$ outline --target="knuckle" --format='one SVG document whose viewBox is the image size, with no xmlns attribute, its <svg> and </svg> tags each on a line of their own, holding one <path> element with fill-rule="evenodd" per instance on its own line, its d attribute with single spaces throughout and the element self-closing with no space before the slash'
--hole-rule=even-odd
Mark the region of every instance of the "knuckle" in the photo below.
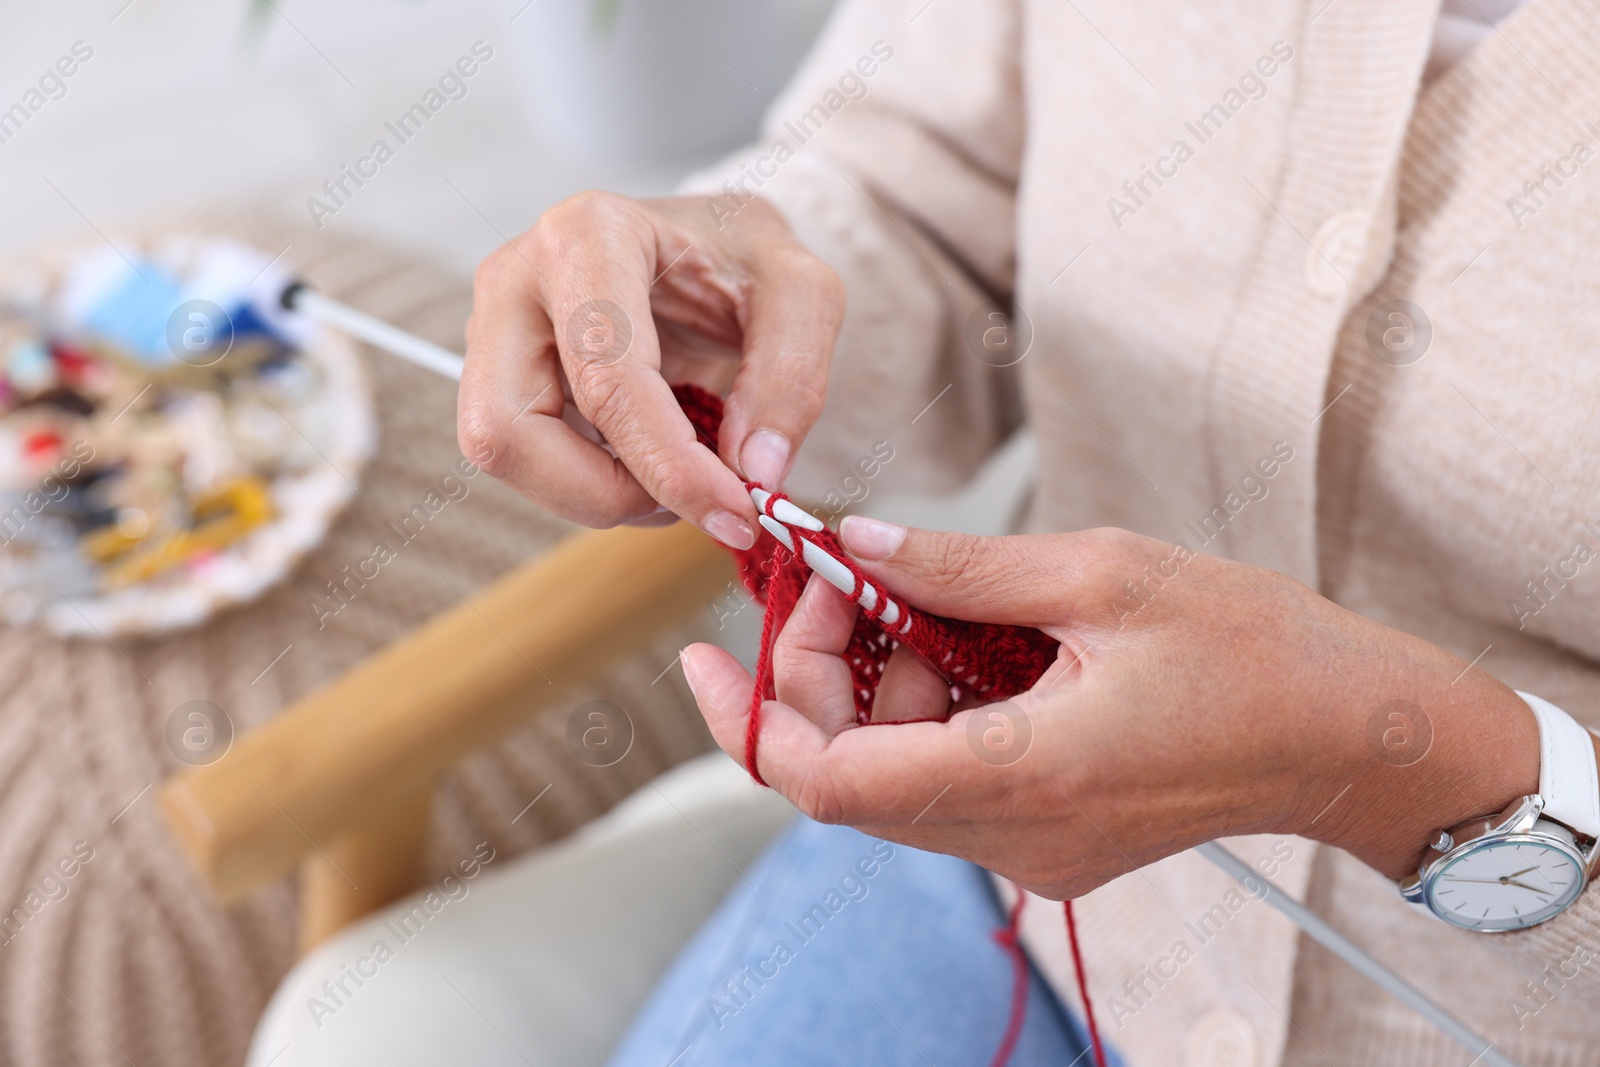
<svg viewBox="0 0 1600 1067">
<path fill-rule="evenodd" d="M 813 259 L 818 268 L 818 276 L 816 282 L 826 303 L 837 315 L 841 315 L 847 300 L 847 290 L 842 277 L 829 265 L 819 259 Z"/>
<path fill-rule="evenodd" d="M 560 509 L 571 521 L 593 529 L 611 529 L 633 517 L 621 502 L 608 495 L 596 492 L 580 500 L 570 502 L 566 507 Z"/>
<path fill-rule="evenodd" d="M 688 499 L 691 494 L 691 478 L 682 465 L 666 458 L 658 453 L 653 452 L 644 456 L 643 467 L 650 472 L 653 494 L 658 501 L 670 507 Z"/>
<path fill-rule="evenodd" d="M 966 584 L 981 575 L 977 573 L 981 565 L 980 539 L 971 535 L 959 534 L 946 534 L 938 538 L 924 565 L 925 576 L 946 585 Z"/>
<path fill-rule="evenodd" d="M 792 635 L 789 627 L 784 628 L 772 645 L 772 673 L 782 689 L 802 694 L 818 695 L 831 693 L 839 679 L 830 669 L 841 662 L 839 657 L 822 655 L 804 647 L 803 639 Z M 822 704 L 815 695 L 811 699 Z M 827 701 L 830 709 L 833 701 Z"/>
<path fill-rule="evenodd" d="M 1148 540 L 1121 528 L 1103 527 L 1084 531 L 1076 537 L 1075 553 L 1080 559 L 1083 570 L 1092 578 L 1103 578 L 1114 573 L 1119 574 L 1127 570 L 1133 560 L 1139 557 L 1142 543 Z"/>
<path fill-rule="evenodd" d="M 800 245 L 791 243 L 778 252 L 775 258 L 777 266 L 792 283 L 802 285 L 820 292 L 837 280 L 837 275 L 826 263 Z"/>
<path fill-rule="evenodd" d="M 1144 539 L 1124 529 L 1115 527 L 1099 527 L 1085 531 L 1083 536 L 1089 547 L 1097 554 L 1115 557 L 1128 554 L 1133 547 Z"/>
<path fill-rule="evenodd" d="M 799 681 L 806 665 L 805 653 L 798 647 L 789 627 L 785 626 L 780 632 L 772 645 L 772 672 L 775 677 L 790 682 Z"/>
<path fill-rule="evenodd" d="M 560 216 L 552 216 L 556 209 L 550 209 L 525 236 L 526 253 L 536 262 L 542 264 L 561 261 L 572 243 L 571 228 Z"/>
<path fill-rule="evenodd" d="M 771 201 L 764 197 L 756 196 L 745 205 L 745 210 L 751 217 L 749 222 L 765 227 L 777 228 L 783 232 L 788 233 L 788 225 L 782 213 Z"/>
<path fill-rule="evenodd" d="M 474 292 L 488 291 L 497 287 L 506 274 L 508 250 L 507 246 L 501 245 L 482 259 L 474 270 Z"/>
<path fill-rule="evenodd" d="M 584 219 L 611 214 L 632 203 L 629 199 L 618 194 L 598 189 L 587 189 L 573 195 L 560 205 L 577 218 Z"/>
<path fill-rule="evenodd" d="M 798 783 L 793 800 L 800 811 L 815 822 L 831 825 L 841 824 L 844 820 L 843 805 L 836 789 L 821 775 L 813 770 L 805 773 Z"/>
<path fill-rule="evenodd" d="M 496 269 L 493 263 L 498 251 L 490 253 L 480 260 L 473 271 L 473 291 L 476 298 L 481 298 L 481 294 L 491 287 L 494 280 Z"/>
<path fill-rule="evenodd" d="M 559 251 L 571 242 L 592 234 L 597 227 L 605 226 L 629 215 L 635 206 L 633 201 L 620 195 L 599 190 L 584 190 L 556 204 L 541 215 L 532 232 L 541 247 L 551 251 Z"/>
<path fill-rule="evenodd" d="M 827 390 L 826 373 L 814 376 L 798 376 L 786 384 L 784 392 L 784 405 L 786 409 L 799 415 L 801 421 L 808 426 L 819 418 L 825 406 Z"/>
<path fill-rule="evenodd" d="M 839 275 L 829 264 L 798 245 L 793 245 L 777 253 L 774 263 L 775 273 L 783 279 L 785 285 L 806 293 L 810 298 L 831 311 L 844 305 L 845 297 L 845 286 Z"/>
<path fill-rule="evenodd" d="M 468 402 L 463 404 L 458 420 L 458 444 L 463 454 L 481 470 L 498 478 L 507 468 L 509 441 L 503 429 L 498 415 L 487 406 L 479 403 Z"/>
<path fill-rule="evenodd" d="M 610 437 L 624 427 L 629 409 L 625 378 L 607 365 L 578 360 L 568 368 L 568 376 L 573 392 L 575 404 L 586 418 Z"/>
</svg>

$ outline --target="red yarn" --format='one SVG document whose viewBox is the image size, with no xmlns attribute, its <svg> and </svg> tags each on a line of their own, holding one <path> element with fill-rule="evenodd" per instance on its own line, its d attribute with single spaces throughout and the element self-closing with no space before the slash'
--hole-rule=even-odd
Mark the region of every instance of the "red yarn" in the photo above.
<svg viewBox="0 0 1600 1067">
<path fill-rule="evenodd" d="M 787 526 L 791 535 L 813 543 L 847 566 L 856 582 L 848 599 L 861 609 L 843 656 L 853 677 L 857 723 L 870 726 L 874 696 L 891 653 L 903 644 L 912 648 L 950 685 L 952 702 L 968 695 L 995 703 L 1031 689 L 1056 658 L 1059 642 L 1033 628 L 956 620 L 921 612 L 874 582 L 881 595 L 870 610 L 859 605 L 865 577 L 830 530 L 815 532 Z M 771 674 L 771 648 L 777 632 L 790 617 L 811 572 L 803 558 L 764 532 L 751 549 L 734 552 L 743 583 L 765 611 L 746 735 L 745 766 L 752 779 L 765 786 L 757 766 L 762 704 L 774 696 Z M 1028 964 L 1019 940 L 1020 917 L 1026 897 L 1021 891 L 1007 926 L 995 936 L 1013 956 L 1015 976 L 1010 1021 L 993 1065 L 1001 1067 L 1009 1061 L 1020 1035 L 1025 1016 L 1029 979 Z M 721 398 L 695 385 L 674 385 L 673 392 L 703 444 L 715 451 L 724 410 Z M 1089 997 L 1069 900 L 1065 906 L 1067 930 L 1097 1065 L 1106 1067 Z M 891 598 L 905 615 L 890 626 L 879 620 Z M 769 517 L 782 494 L 774 493 L 766 508 Z"/>
<path fill-rule="evenodd" d="M 1069 945 L 1074 967 L 1077 986 L 1084 1009 L 1094 1055 L 1095 1067 L 1107 1067 L 1104 1051 L 1098 1031 L 1089 992 L 1086 972 L 1081 954 L 1073 908 L 1073 901 L 1069 899 L 1063 902 L 1064 913 Z"/>
<path fill-rule="evenodd" d="M 995 933 L 995 939 L 1011 954 L 1013 961 L 1013 987 L 1009 1021 L 1001 1044 L 990 1067 L 1004 1067 L 1008 1064 L 1018 1042 L 1025 1019 L 1030 980 L 1028 963 L 1020 938 L 1020 919 L 1028 898 L 1026 893 L 1018 888 L 1016 901 L 1012 908 L 1007 926 Z M 1067 937 L 1074 966 L 1077 988 L 1083 1005 L 1093 1053 L 1094 1067 L 1107 1067 L 1091 1001 L 1074 918 L 1073 903 L 1070 899 L 1063 902 Z"/>
<path fill-rule="evenodd" d="M 760 727 L 760 708 L 763 693 L 770 675 L 770 656 L 775 633 L 775 612 L 769 610 L 765 612 L 759 646 L 751 710 L 748 716 L 745 749 L 745 766 L 752 779 L 764 787 L 768 786 L 758 770 L 756 759 Z"/>
<path fill-rule="evenodd" d="M 1006 927 L 996 932 L 995 938 L 1013 958 L 1013 990 L 1008 1024 L 1000 1046 L 990 1067 L 1006 1067 L 1018 1043 L 1025 1020 L 1030 981 L 1028 962 L 1020 941 L 1020 920 L 1028 895 L 1019 888 L 1017 898 Z"/>
</svg>

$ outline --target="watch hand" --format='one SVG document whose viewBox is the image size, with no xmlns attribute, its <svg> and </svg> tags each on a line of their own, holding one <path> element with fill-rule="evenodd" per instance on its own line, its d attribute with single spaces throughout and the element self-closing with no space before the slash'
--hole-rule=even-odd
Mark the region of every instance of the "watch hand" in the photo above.
<svg viewBox="0 0 1600 1067">
<path fill-rule="evenodd" d="M 1535 865 L 1518 871 L 1504 877 L 1508 880 L 1518 878 L 1539 868 Z"/>
<path fill-rule="evenodd" d="M 1478 884 L 1504 885 L 1513 886 L 1529 890 L 1544 896 L 1551 896 L 1549 892 L 1536 888 L 1515 880 L 1511 875 L 1503 878 L 1491 879 L 1468 878 L 1457 876 L 1446 876 L 1442 881 Z"/>
</svg>

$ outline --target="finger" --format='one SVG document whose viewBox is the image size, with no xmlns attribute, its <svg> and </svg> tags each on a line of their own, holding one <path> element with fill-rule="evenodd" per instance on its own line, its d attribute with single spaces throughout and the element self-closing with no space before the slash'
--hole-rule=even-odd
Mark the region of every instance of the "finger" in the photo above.
<svg viewBox="0 0 1600 1067">
<path fill-rule="evenodd" d="M 566 203 L 562 216 L 551 221 L 546 258 L 561 265 L 560 275 L 545 283 L 558 352 L 579 411 L 599 429 L 617 455 L 652 498 L 735 549 L 749 548 L 755 541 L 755 511 L 739 477 L 702 444 L 660 374 L 660 352 L 649 299 L 656 242 L 651 224 L 635 206 L 618 198 L 583 197 Z"/>
<path fill-rule="evenodd" d="M 796 248 L 757 263 L 744 326 L 744 350 L 741 368 L 728 399 L 720 443 L 723 459 L 746 477 L 769 488 L 778 488 L 788 474 L 795 453 L 822 411 L 833 347 L 838 335 L 845 304 L 842 282 L 827 264 Z"/>
<path fill-rule="evenodd" d="M 681 654 L 685 674 L 700 710 L 718 745 L 741 765 L 746 765 L 749 717 L 754 680 L 732 655 L 710 644 L 695 644 L 685 648 Z M 797 783 L 820 758 L 828 743 L 828 737 L 818 725 L 779 701 L 765 700 L 762 709 L 757 752 L 760 777 L 770 786 L 793 801 L 798 790 Z"/>
<path fill-rule="evenodd" d="M 591 526 L 607 526 L 653 512 L 656 504 L 628 470 L 601 446 L 584 438 L 562 419 L 564 401 L 559 364 L 550 320 L 541 305 L 536 273 L 518 252 L 503 250 L 486 260 L 475 278 L 474 311 L 458 400 L 458 437 L 462 453 L 487 472 L 551 511 Z"/>
<path fill-rule="evenodd" d="M 773 673 L 777 700 L 789 705 L 823 729 L 830 736 L 857 725 L 855 688 L 850 668 L 843 657 L 856 623 L 857 609 L 836 589 L 813 573 L 773 647 Z"/>
<path fill-rule="evenodd" d="M 642 528 L 650 528 L 670 526 L 679 521 L 677 516 L 669 510 L 658 506 L 653 511 L 644 516 L 627 520 L 627 524 Z"/>
<path fill-rule="evenodd" d="M 1093 563 L 1093 552 L 1070 534 L 1002 537 L 982 537 L 958 533 L 926 531 L 850 515 L 840 523 L 840 540 L 866 571 L 914 606 L 933 613 L 967 620 L 1035 626 L 1062 625 Z"/>
<path fill-rule="evenodd" d="M 985 765 L 974 759 L 961 732 L 946 723 L 912 722 L 889 729 L 867 727 L 847 730 L 831 738 L 813 722 L 781 701 L 769 700 L 763 704 L 757 751 L 758 770 L 765 781 L 809 816 L 823 822 L 846 822 L 857 826 L 911 821 L 928 805 L 929 783 L 959 784 Z M 684 670 L 710 729 L 723 750 L 743 763 L 753 680 L 731 655 L 710 645 L 698 644 L 683 650 Z"/>
<path fill-rule="evenodd" d="M 919 720 L 944 720 L 948 715 L 951 703 L 949 682 L 912 648 L 902 645 L 890 655 L 878 685 L 873 705 L 873 722 L 899 722 Z"/>
<path fill-rule="evenodd" d="M 869 699 L 865 693 L 857 693 L 850 665 L 844 658 L 857 620 L 857 610 L 835 587 L 813 574 L 772 650 L 776 698 L 810 718 L 831 735 L 857 725 L 856 705 Z M 872 698 L 873 722 L 894 722 L 946 718 L 950 707 L 950 685 L 915 651 L 904 645 L 892 652 Z"/>
</svg>

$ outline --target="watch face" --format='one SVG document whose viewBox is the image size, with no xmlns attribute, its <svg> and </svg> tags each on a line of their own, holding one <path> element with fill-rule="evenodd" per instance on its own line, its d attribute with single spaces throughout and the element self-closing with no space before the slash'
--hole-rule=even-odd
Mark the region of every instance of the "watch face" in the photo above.
<svg viewBox="0 0 1600 1067">
<path fill-rule="evenodd" d="M 1584 888 L 1583 869 L 1576 855 L 1539 837 L 1517 835 L 1483 843 L 1442 865 L 1429 880 L 1427 896 L 1431 908 L 1440 918 L 1464 928 L 1491 931 L 1520 929 L 1549 919 L 1570 904 Z"/>
</svg>

